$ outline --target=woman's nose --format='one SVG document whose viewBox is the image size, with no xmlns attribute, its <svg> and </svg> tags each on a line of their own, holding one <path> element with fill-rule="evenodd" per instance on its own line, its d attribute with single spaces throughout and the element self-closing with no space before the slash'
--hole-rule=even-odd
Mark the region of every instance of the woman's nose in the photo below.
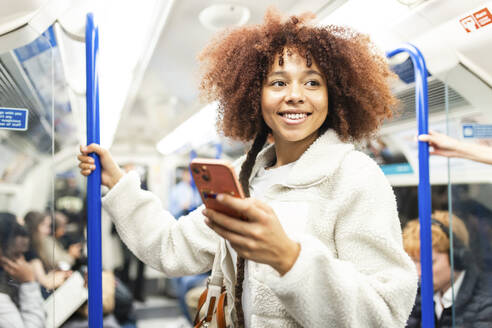
<svg viewBox="0 0 492 328">
<path fill-rule="evenodd" d="M 288 89 L 286 99 L 287 103 L 304 103 L 304 93 L 302 87 L 302 86 L 297 83 L 292 83 Z"/>
</svg>

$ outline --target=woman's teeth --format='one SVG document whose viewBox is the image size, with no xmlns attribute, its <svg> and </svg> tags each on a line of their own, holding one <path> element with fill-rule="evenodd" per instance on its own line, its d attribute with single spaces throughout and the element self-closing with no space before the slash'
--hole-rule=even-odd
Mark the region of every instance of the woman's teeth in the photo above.
<svg viewBox="0 0 492 328">
<path fill-rule="evenodd" d="M 297 120 L 305 118 L 308 116 L 307 113 L 303 113 L 297 114 L 285 113 L 287 114 L 283 114 L 282 116 L 288 119 L 295 120 Z"/>
</svg>

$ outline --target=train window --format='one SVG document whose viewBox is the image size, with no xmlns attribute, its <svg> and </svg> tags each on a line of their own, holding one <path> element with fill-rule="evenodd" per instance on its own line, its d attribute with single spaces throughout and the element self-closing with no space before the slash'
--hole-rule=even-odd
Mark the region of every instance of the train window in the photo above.
<svg viewBox="0 0 492 328">
<path fill-rule="evenodd" d="M 475 168 L 459 165 L 459 159 L 449 158 L 448 163 L 449 177 L 447 187 L 449 217 L 449 230 L 439 229 L 449 238 L 454 240 L 450 244 L 448 256 L 451 267 L 451 275 L 449 284 L 441 288 L 441 293 L 435 296 L 436 305 L 436 314 L 441 313 L 438 319 L 440 323 L 450 322 L 454 328 L 467 324 L 476 325 L 489 323 L 492 316 L 492 202 L 492 184 L 486 178 L 491 176 L 484 172 L 484 165 L 468 160 L 468 165 L 470 162 L 479 165 Z M 458 139 L 491 147 L 492 133 L 488 130 L 492 121 L 484 114 L 473 114 L 463 117 L 458 128 Z M 446 122 L 447 132 L 454 121 L 454 117 L 446 110 Z M 463 175 L 473 178 L 474 174 L 476 183 L 463 183 Z M 445 93 L 445 106 L 449 109 L 450 100 L 449 93 Z M 440 282 L 440 277 L 435 273 L 435 284 Z M 450 309 L 445 306 L 451 301 L 453 305 Z M 483 174 L 482 179 L 477 179 L 476 174 Z"/>
<path fill-rule="evenodd" d="M 10 321 L 16 326 L 24 326 L 21 320 L 28 320 L 38 326 L 54 326 L 55 305 L 58 312 L 67 314 L 63 304 L 68 302 L 53 297 L 59 288 L 66 285 L 73 274 L 76 254 L 81 254 L 82 244 L 73 247 L 74 242 L 67 237 L 66 230 L 72 219 L 67 213 L 56 211 L 55 184 L 59 179 L 56 173 L 63 159 L 59 152 L 61 146 L 71 143 L 75 144 L 74 133 L 66 116 L 71 113 L 53 29 L 49 29 L 30 42 L 10 51 L 0 54 L 0 147 L 1 155 L 0 163 L 0 257 L 0 287 L 2 308 L 11 310 L 7 315 L 21 322 Z"/>
<path fill-rule="evenodd" d="M 53 256 L 53 247 L 48 242 L 54 238 L 53 230 L 53 195 L 54 131 L 52 98 L 53 90 L 53 48 L 47 33 L 38 35 L 32 42 L 0 54 L 0 139 L 0 150 L 2 154 L 0 161 L 0 243 L 0 254 L 2 258 L 0 265 L 0 289 L 2 293 L 2 308 L 10 309 L 7 315 L 14 326 L 24 326 L 23 319 L 38 324 L 45 321 L 45 309 L 42 301 L 51 294 L 60 278 Z"/>
<path fill-rule="evenodd" d="M 432 208 L 431 227 L 432 235 L 435 318 L 441 326 L 458 327 L 468 324 L 474 325 L 479 322 L 489 322 L 492 312 L 492 205 L 490 201 L 492 197 L 491 165 L 477 162 L 460 156 L 449 158 L 445 156 L 432 155 L 430 159 L 430 169 Z M 475 110 L 466 102 L 449 111 L 454 97 L 445 83 L 440 82 L 442 91 L 436 100 L 436 93 L 430 96 L 433 103 L 441 103 L 440 115 L 430 115 L 429 129 L 451 136 L 465 147 L 474 147 L 474 143 L 492 147 L 488 130 L 490 122 L 486 115 Z M 415 183 L 410 186 L 394 186 L 403 232 L 404 247 L 419 267 L 420 249 L 414 242 L 419 240 L 418 207 L 418 191 Z M 415 306 L 410 318 L 409 326 L 414 327 L 413 323 L 420 322 L 419 306 Z M 398 133 L 392 135 L 393 140 L 398 140 Z M 410 132 L 406 134 L 407 141 L 411 138 Z M 409 158 L 418 156 L 414 150 L 414 155 Z"/>
</svg>

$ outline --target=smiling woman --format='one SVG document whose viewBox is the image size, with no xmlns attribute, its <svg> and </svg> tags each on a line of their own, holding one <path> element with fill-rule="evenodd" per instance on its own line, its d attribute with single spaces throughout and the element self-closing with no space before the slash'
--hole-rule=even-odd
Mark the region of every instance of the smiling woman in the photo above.
<svg viewBox="0 0 492 328">
<path fill-rule="evenodd" d="M 379 168 L 371 159 L 356 150 L 348 141 L 358 141 L 374 133 L 385 118 L 390 117 L 394 100 L 386 80 L 392 76 L 383 58 L 379 56 L 367 37 L 349 29 L 334 26 L 316 27 L 309 24 L 309 14 L 285 18 L 270 9 L 263 24 L 236 28 L 217 35 L 199 57 L 203 66 L 201 90 L 205 99 L 218 102 L 218 128 L 226 136 L 245 141 L 253 141 L 251 149 L 234 164 L 246 198 L 240 199 L 218 194 L 217 201 L 239 213 L 238 217 L 201 207 L 177 221 L 161 207 L 155 196 L 140 189 L 138 177 L 132 173 L 123 175 L 108 152 L 94 144 L 81 148 L 80 166 L 82 174 L 89 175 L 95 167 L 89 152 L 100 154 L 103 183 L 112 188 L 103 200 L 103 205 L 112 217 L 119 234 L 131 250 L 145 262 L 171 276 L 194 274 L 211 270 L 215 258 L 222 272 L 229 307 L 225 315 L 235 327 L 404 327 L 416 295 L 417 277 L 413 263 L 403 250 L 394 194 Z M 263 149 L 269 135 L 273 135 L 274 143 Z"/>
</svg>

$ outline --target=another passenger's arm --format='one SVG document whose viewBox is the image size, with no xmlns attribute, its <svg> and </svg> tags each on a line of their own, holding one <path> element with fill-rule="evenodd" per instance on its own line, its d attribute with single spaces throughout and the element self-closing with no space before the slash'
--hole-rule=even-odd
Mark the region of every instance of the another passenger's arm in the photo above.
<svg viewBox="0 0 492 328">
<path fill-rule="evenodd" d="M 32 268 L 35 275 L 37 281 L 44 287 L 49 290 L 53 290 L 57 288 L 62 285 L 65 280 L 70 276 L 71 272 L 67 271 L 57 271 L 53 270 L 49 272 L 46 272 L 40 259 L 34 259 L 29 262 Z"/>
<path fill-rule="evenodd" d="M 441 133 L 433 131 L 429 131 L 429 134 L 424 134 L 419 136 L 419 140 L 422 141 L 428 142 L 430 146 L 435 149 L 429 153 L 437 155 L 448 157 L 464 158 L 488 164 L 492 164 L 492 147 L 487 146 L 474 143 L 465 143 Z"/>
<path fill-rule="evenodd" d="M 39 284 L 35 282 L 30 282 L 21 284 L 19 291 L 19 303 L 21 316 L 24 324 L 24 327 L 29 328 L 40 328 L 45 327 L 45 314 L 43 306 L 43 300 Z"/>
</svg>

